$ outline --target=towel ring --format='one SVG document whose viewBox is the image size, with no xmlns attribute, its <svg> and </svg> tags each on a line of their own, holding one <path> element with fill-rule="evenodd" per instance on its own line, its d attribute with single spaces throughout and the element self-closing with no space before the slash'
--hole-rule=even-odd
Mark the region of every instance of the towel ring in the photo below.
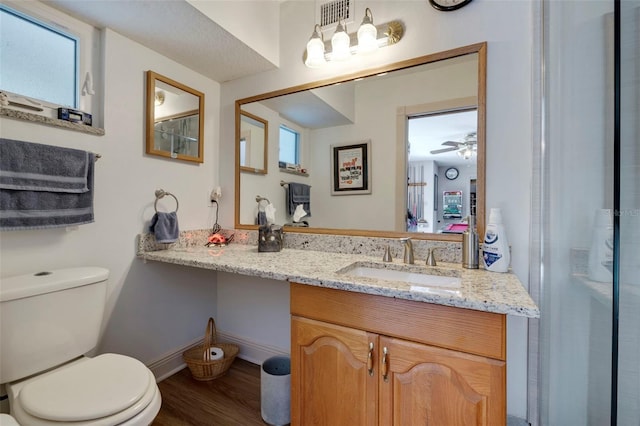
<svg viewBox="0 0 640 426">
<path fill-rule="evenodd" d="M 255 198 L 258 205 L 258 211 L 264 211 L 264 207 L 262 203 L 263 201 L 266 202 L 267 205 L 271 204 L 271 203 L 268 198 L 257 195 L 256 198 Z"/>
<path fill-rule="evenodd" d="M 179 207 L 179 203 L 177 198 L 174 194 L 167 192 L 162 189 L 159 189 L 155 191 L 155 193 L 156 199 L 154 203 L 154 209 L 156 213 L 158 212 L 157 207 L 157 201 L 165 196 L 169 196 L 173 197 L 176 203 L 176 208 L 175 212 L 177 212 Z"/>
</svg>

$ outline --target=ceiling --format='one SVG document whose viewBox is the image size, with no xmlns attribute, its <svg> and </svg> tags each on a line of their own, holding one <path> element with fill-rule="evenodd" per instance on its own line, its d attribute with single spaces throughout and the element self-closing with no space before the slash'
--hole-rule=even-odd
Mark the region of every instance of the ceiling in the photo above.
<svg viewBox="0 0 640 426">
<path fill-rule="evenodd" d="M 470 164 L 476 164 L 477 157 L 475 154 L 471 159 L 466 160 L 458 155 L 456 150 L 438 154 L 431 154 L 430 151 L 446 148 L 442 143 L 448 141 L 462 142 L 469 133 L 477 132 L 477 112 L 475 109 L 471 111 L 455 112 L 410 118 L 408 124 L 408 138 L 410 146 L 409 155 L 409 161 L 425 161 L 432 160 L 443 166 L 462 166 Z"/>
<path fill-rule="evenodd" d="M 184 0 L 141 1 L 135 0 L 43 0 L 46 4 L 99 28 L 107 27 L 122 35 L 182 64 L 191 69 L 220 83 L 276 68 L 273 64 L 250 48 Z"/>
</svg>

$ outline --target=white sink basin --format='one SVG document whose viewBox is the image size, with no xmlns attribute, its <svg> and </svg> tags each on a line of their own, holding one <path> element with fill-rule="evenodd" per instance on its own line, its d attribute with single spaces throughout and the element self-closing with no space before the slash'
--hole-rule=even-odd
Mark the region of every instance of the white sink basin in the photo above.
<svg viewBox="0 0 640 426">
<path fill-rule="evenodd" d="M 392 269 L 381 266 L 362 265 L 356 264 L 343 269 L 338 272 L 351 276 L 372 278 L 389 281 L 399 281 L 411 284 L 411 290 L 416 291 L 428 291 L 428 288 L 446 288 L 453 289 L 461 287 L 461 280 L 459 277 L 451 276 L 430 274 L 426 272 L 419 272 L 410 270 Z"/>
</svg>

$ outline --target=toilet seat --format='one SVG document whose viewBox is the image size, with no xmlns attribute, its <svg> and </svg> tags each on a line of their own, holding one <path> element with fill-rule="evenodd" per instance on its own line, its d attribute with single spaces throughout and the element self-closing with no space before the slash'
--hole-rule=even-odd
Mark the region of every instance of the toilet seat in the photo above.
<svg viewBox="0 0 640 426">
<path fill-rule="evenodd" d="M 83 358 L 47 373 L 10 385 L 10 405 L 12 414 L 21 425 L 46 426 L 66 424 L 93 426 L 128 424 L 136 418 L 147 419 L 146 424 L 150 424 L 160 408 L 160 396 L 153 374 L 144 364 L 132 358 L 115 354 L 105 354 L 92 358 Z M 130 424 L 145 424 L 144 420 L 140 420 Z M 148 413 L 143 412 L 148 408 Z"/>
</svg>

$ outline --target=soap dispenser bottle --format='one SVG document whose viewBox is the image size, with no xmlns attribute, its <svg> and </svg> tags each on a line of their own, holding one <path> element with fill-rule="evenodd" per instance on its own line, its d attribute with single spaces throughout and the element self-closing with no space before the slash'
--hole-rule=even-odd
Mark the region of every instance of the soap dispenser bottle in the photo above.
<svg viewBox="0 0 640 426">
<path fill-rule="evenodd" d="M 463 233 L 462 248 L 462 267 L 469 269 L 477 269 L 478 267 L 479 242 L 476 227 L 475 216 L 471 215 L 467 217 L 468 227 Z"/>
<path fill-rule="evenodd" d="M 485 237 L 483 245 L 483 262 L 486 270 L 496 272 L 507 272 L 510 264 L 510 254 L 508 240 L 503 226 L 501 210 L 498 208 L 492 208 L 490 212 L 488 224 L 485 231 Z"/>
</svg>

